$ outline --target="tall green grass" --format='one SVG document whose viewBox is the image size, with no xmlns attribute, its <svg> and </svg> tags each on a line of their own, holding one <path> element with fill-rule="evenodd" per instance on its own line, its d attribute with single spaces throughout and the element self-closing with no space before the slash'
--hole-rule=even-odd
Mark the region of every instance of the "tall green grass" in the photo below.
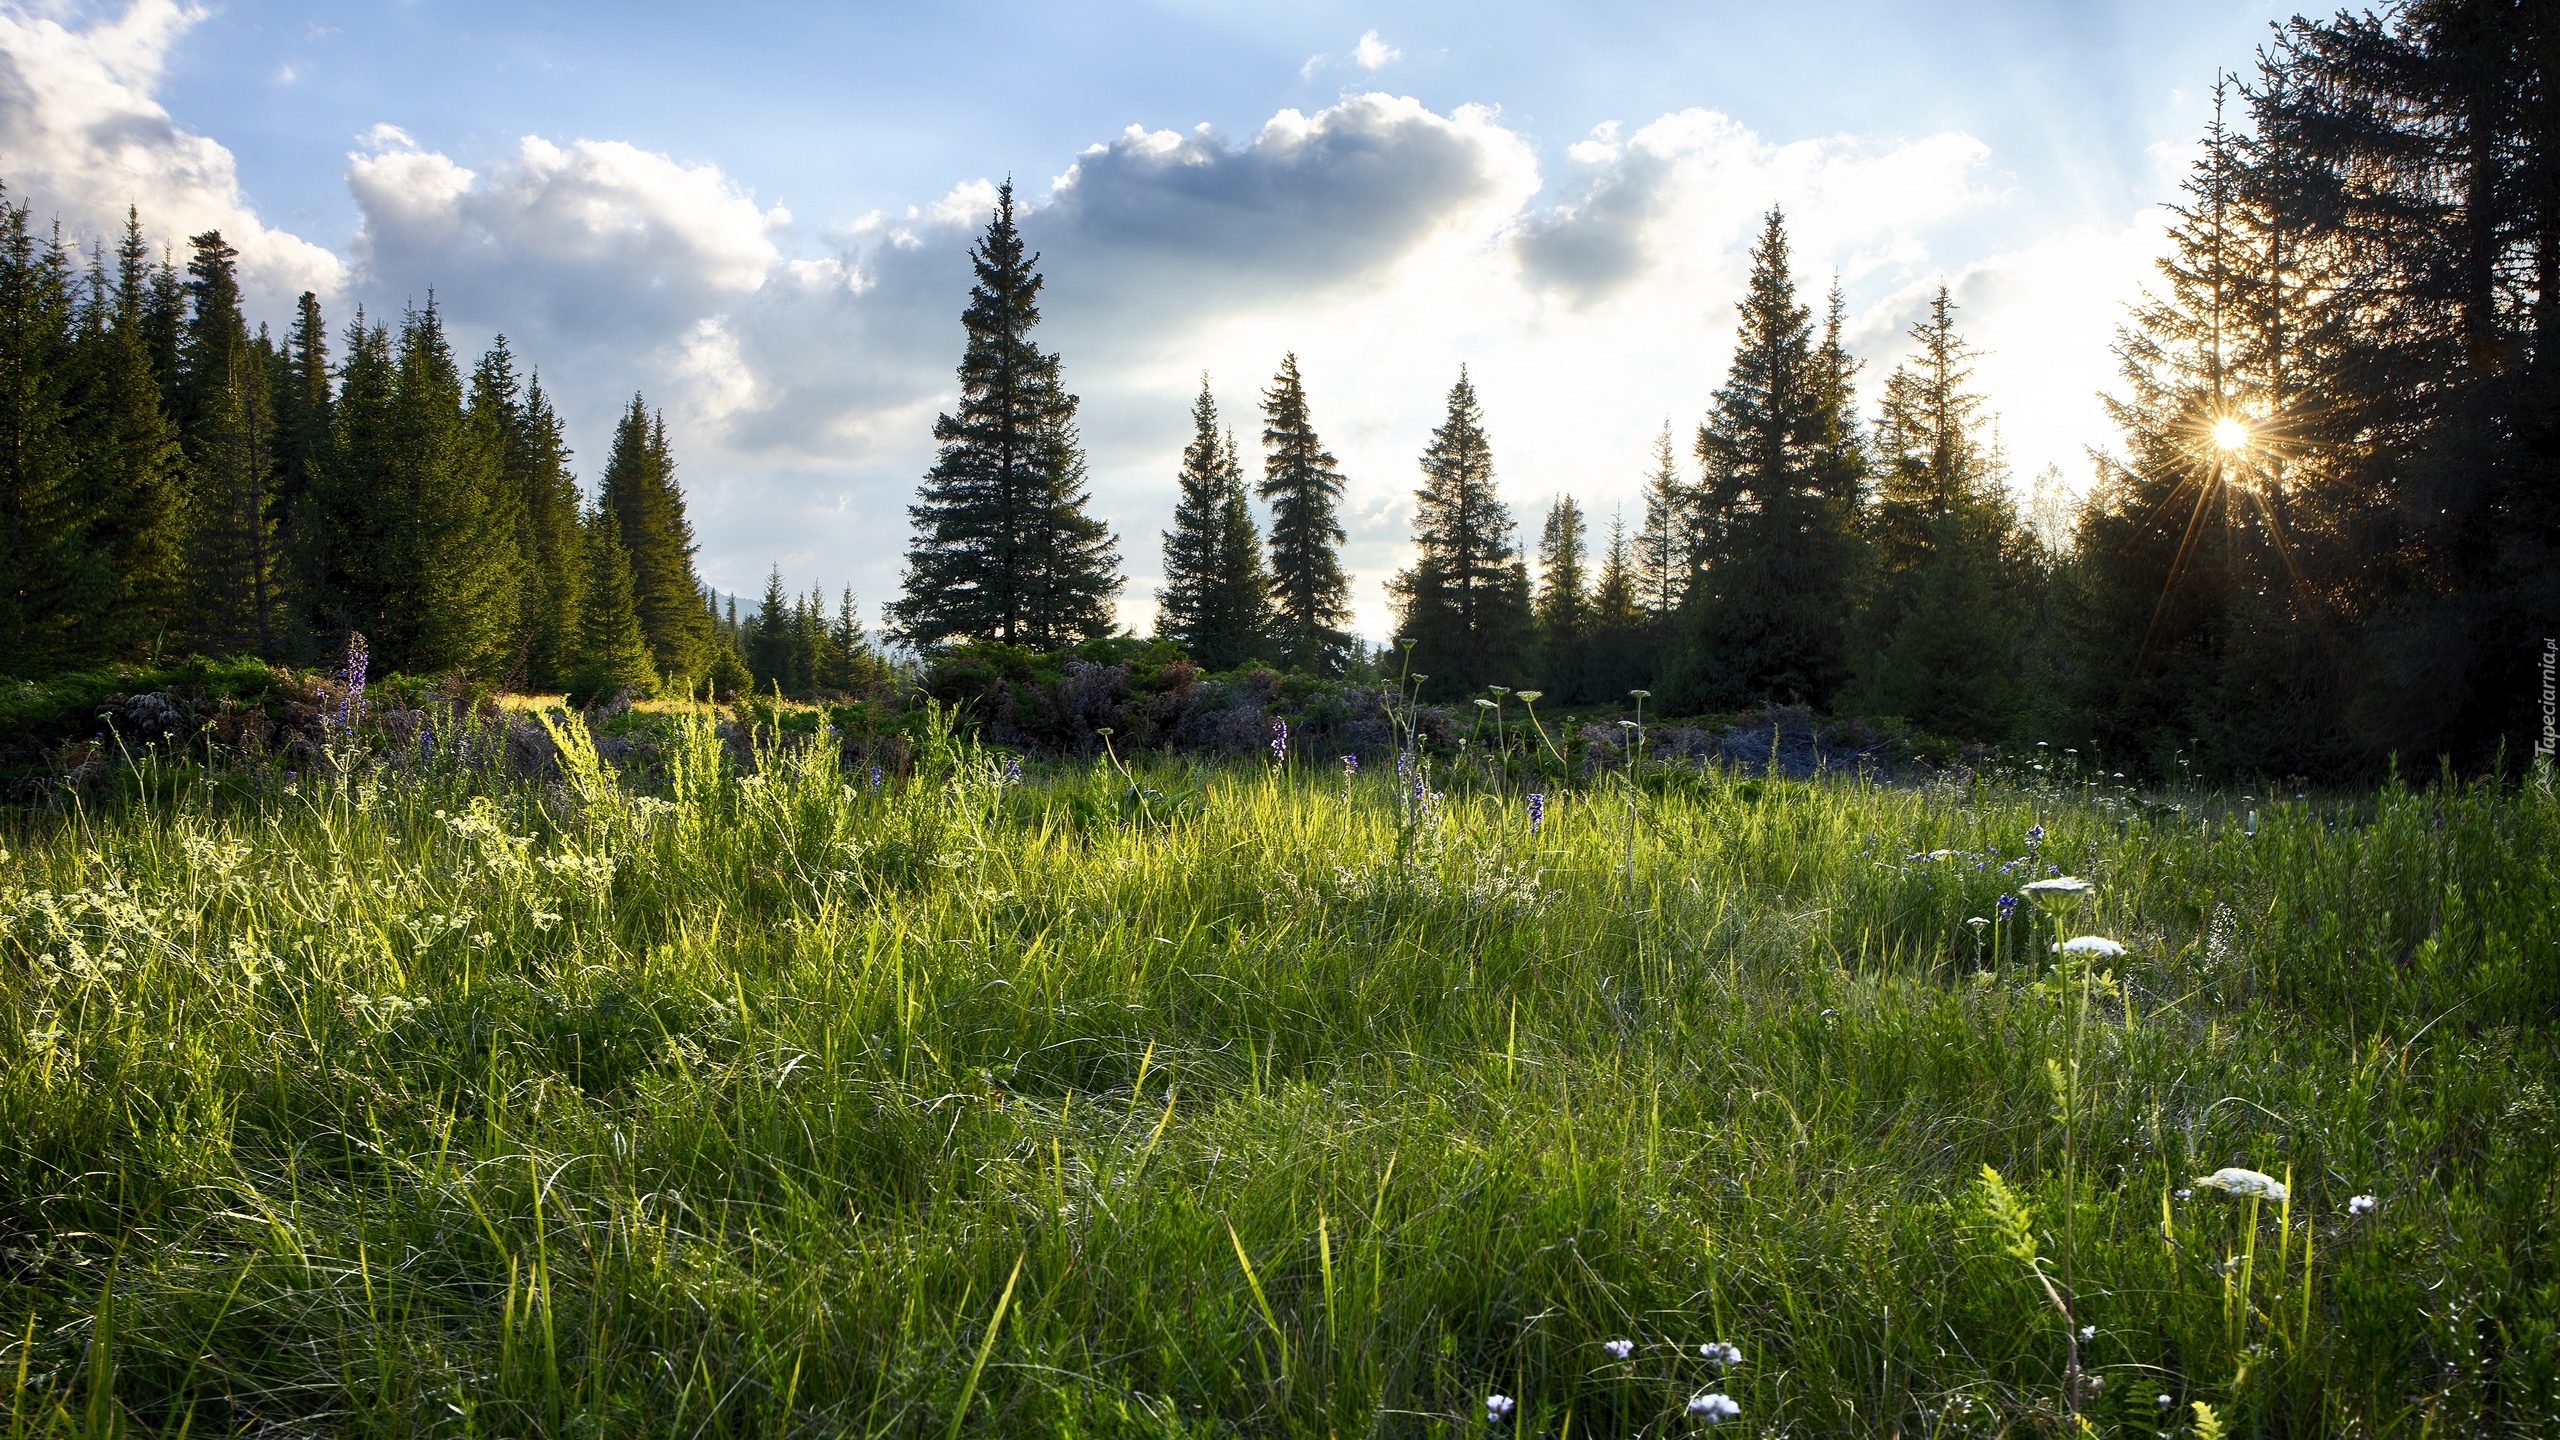
<svg viewBox="0 0 2560 1440">
<path fill-rule="evenodd" d="M 2560 1119 L 2553 1024 L 2560 995 L 2560 810 L 2547 796 L 2448 783 L 2343 801 L 2149 807 L 2117 792 L 1664 775 L 1634 804 L 1606 786 L 1553 798 L 1543 825 L 1443 762 L 1444 802 L 1417 807 L 1392 775 L 1096 764 L 1016 783 L 947 735 L 882 789 L 809 747 L 739 772 L 700 717 L 677 719 L 660 783 L 618 778 L 567 730 L 563 780 L 547 787 L 407 754 L 332 778 L 140 769 L 133 803 L 17 831 L 0 866 L 0 1403 L 9 1440 L 42 1435 L 1665 1435 L 1703 1432 L 1684 1405 L 1711 1390 L 1741 1405 L 1724 1432 L 1808 1434 L 2542 1434 L 2560 1423 Z M 2097 883 L 2075 911 L 1999 919 L 1997 898 L 2052 865 Z M 2192 1178 L 2234 1164 L 2290 1180 L 2283 1205 L 2187 1192 Z M 2079 933 L 2114 937 L 2129 953 L 2084 963 L 2050 947 Z"/>
</svg>

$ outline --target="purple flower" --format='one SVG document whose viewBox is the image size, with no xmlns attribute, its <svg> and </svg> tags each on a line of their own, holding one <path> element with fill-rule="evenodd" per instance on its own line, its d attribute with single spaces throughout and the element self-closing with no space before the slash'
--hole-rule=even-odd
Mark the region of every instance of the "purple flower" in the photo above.
<svg viewBox="0 0 2560 1440">
<path fill-rule="evenodd" d="M 339 718 L 341 728 L 353 725 L 362 718 L 369 663 L 367 643 L 361 632 L 351 630 L 348 637 L 344 675 L 345 688 Z"/>
<path fill-rule="evenodd" d="M 2031 852 L 2039 846 L 2045 837 L 2045 828 L 2039 823 L 2030 827 L 2025 836 L 2027 846 Z"/>
<path fill-rule="evenodd" d="M 2018 900 L 2014 894 L 2004 892 L 1996 901 L 1999 920 L 2006 922 L 2017 908 Z"/>
<path fill-rule="evenodd" d="M 1360 766 L 1359 756 L 1355 753 L 1348 753 L 1341 757 L 1346 779 L 1357 776 Z"/>
<path fill-rule="evenodd" d="M 1286 763 L 1289 732 L 1285 719 L 1275 718 L 1272 722 L 1272 737 L 1270 745 L 1275 763 Z"/>
<path fill-rule="evenodd" d="M 1009 784 L 1019 784 L 1022 779 L 1022 770 L 1019 757 L 1009 755 L 1006 760 L 1005 773 L 1005 781 Z"/>
<path fill-rule="evenodd" d="M 1540 830 L 1546 806 L 1546 798 L 1543 792 L 1532 792 L 1525 798 L 1530 832 L 1534 834 Z"/>
<path fill-rule="evenodd" d="M 875 765 L 870 768 L 869 775 L 869 789 L 874 792 L 879 791 L 882 785 L 882 768 Z"/>
</svg>

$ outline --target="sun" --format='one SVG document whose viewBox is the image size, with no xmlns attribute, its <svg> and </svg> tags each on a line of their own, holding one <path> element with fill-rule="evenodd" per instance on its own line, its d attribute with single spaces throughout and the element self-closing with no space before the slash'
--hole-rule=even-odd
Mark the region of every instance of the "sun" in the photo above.
<svg viewBox="0 0 2560 1440">
<path fill-rule="evenodd" d="M 2214 422 L 2211 433 L 2214 443 L 2223 450 L 2234 451 L 2244 448 L 2250 439 L 2249 426 L 2237 416 L 2224 416 Z"/>
</svg>

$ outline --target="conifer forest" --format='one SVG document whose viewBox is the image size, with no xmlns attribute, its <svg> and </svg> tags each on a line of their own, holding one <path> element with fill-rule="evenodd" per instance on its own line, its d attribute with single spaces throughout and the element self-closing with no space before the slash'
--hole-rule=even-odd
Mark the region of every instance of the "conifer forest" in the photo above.
<svg viewBox="0 0 2560 1440">
<path fill-rule="evenodd" d="M 862 597 L 760 556 L 743 594 L 715 586 L 685 410 L 630 393 L 600 455 L 569 445 L 585 377 L 455 323 L 436 300 L 258 314 L 249 236 L 162 233 L 145 203 L 91 236 L 11 176 L 0 200 L 0 1413 L 6 1439 L 133 1436 L 2519 1436 L 2560 1435 L 2560 810 L 2551 775 L 2560 534 L 2560 14 L 2523 0 L 2415 0 L 2275 25 L 2184 150 L 2159 262 L 2104 342 L 2116 368 L 2082 483 L 2018 473 L 1961 285 L 1943 280 L 1883 351 L 1787 206 L 1756 210 L 1725 311 L 1683 319 L 1717 361 L 1682 414 L 1604 444 L 1635 500 L 1511 468 L 1491 356 L 1454 363 L 1386 512 L 1315 333 L 1273 344 L 1267 376 L 1202 373 L 1154 486 L 1168 529 L 1114 528 L 1097 457 L 1128 392 L 1082 394 L 1058 318 L 1087 295 L 1010 180 L 971 201 L 965 289 L 930 297 L 957 370 L 910 427 L 932 444 L 904 508 L 895 593 Z M 1401 527 L 1392 575 L 1358 559 L 1379 514 Z M 1346 65 L 1395 61 L 1374 29 Z"/>
</svg>

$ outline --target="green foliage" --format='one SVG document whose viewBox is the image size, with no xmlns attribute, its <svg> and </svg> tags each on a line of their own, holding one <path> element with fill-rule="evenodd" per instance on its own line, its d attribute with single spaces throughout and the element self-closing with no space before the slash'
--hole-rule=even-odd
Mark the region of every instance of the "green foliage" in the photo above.
<svg viewBox="0 0 2560 1440">
<path fill-rule="evenodd" d="M 1488 684 L 1503 683 L 1527 672 L 1534 635 L 1529 579 L 1517 546 L 1513 516 L 1496 492 L 1490 446 L 1473 388 L 1463 369 L 1449 395 L 1447 415 L 1420 460 L 1425 484 L 1416 493 L 1415 562 L 1389 582 L 1400 634 L 1413 640 L 1413 666 L 1429 678 L 1424 693 L 1442 699 L 1470 696 Z"/>
<path fill-rule="evenodd" d="M 1350 616 L 1349 582 L 1340 562 L 1340 548 L 1347 538 L 1338 516 L 1345 480 L 1313 426 L 1310 407 L 1294 352 L 1286 353 L 1270 389 L 1263 393 L 1265 464 L 1257 494 L 1272 508 L 1270 555 L 1273 604 L 1277 610 L 1274 658 L 1287 666 L 1319 674 L 1341 674 L 1351 641 L 1341 628 Z"/>
<path fill-rule="evenodd" d="M 1163 535 L 1166 587 L 1158 592 L 1157 634 L 1176 640 L 1207 669 L 1226 670 L 1269 653 L 1275 625 L 1270 575 L 1250 510 L 1239 456 L 1231 433 L 1222 435 L 1206 374 L 1194 409 L 1195 435 L 1184 453 L 1173 530 Z"/>
<path fill-rule="evenodd" d="M 956 639 L 988 639 L 1047 648 L 1109 633 L 1109 602 L 1120 586 L 1116 543 L 1104 523 L 1089 515 L 1084 458 L 1075 425 L 1077 398 L 1064 389 L 1058 356 L 1041 352 L 1029 334 L 1039 321 L 1038 297 L 1043 281 L 1014 224 L 1011 183 L 1000 188 L 996 211 L 971 253 L 976 279 L 963 319 L 966 339 L 959 371 L 961 394 L 957 413 L 937 416 L 934 434 L 940 450 L 909 513 L 916 528 L 894 617 L 906 640 L 924 647 Z"/>
<path fill-rule="evenodd" d="M 631 564 L 621 542 L 621 528 L 610 513 L 598 508 L 584 521 L 585 604 L 581 630 L 580 661 L 570 676 L 569 695 L 573 703 L 584 704 L 622 694 L 644 697 L 657 693 L 664 680 L 653 662 L 636 605 Z"/>
<path fill-rule="evenodd" d="M 1631 870 L 1615 792 L 1557 788 L 1534 835 L 1516 799 L 1455 786 L 1417 828 L 1394 775 L 1070 761 L 1012 782 L 937 709 L 918 711 L 913 768 L 875 790 L 808 726 L 743 747 L 701 715 L 623 714 L 612 738 L 547 715 L 561 783 L 418 760 L 415 745 L 284 785 L 164 774 L 165 802 L 7 834 L 0 879 L 0 1215 L 37 1246 L 1 1278 L 0 1384 L 12 1413 L 173 1435 L 266 1427 L 430 1434 L 1158 1433 L 1168 1417 L 1194 1428 L 1315 1435 L 1472 1426 L 1490 1390 L 1519 1397 L 1523 1433 L 1677 1434 L 1689 1395 L 1728 1392 L 1753 1432 L 1934 1434 L 2148 1433 L 2189 1414 L 2237 1434 L 2525 1434 L 2560 1406 L 2560 1315 L 2540 1272 L 2560 1165 L 2548 965 L 2560 937 L 2560 808 L 2488 785 L 2289 803 L 2137 814 L 2114 791 L 1715 780 L 1646 797 Z M 2098 890 L 2084 914 L 1978 931 L 2030 826 Z M 2238 1162 L 2294 1177 L 2286 1207 L 2174 1194 L 2191 1176 Z M 2130 947 L 2103 972 L 2055 967 L 2049 944 L 2084 927 Z M 2022 1265 L 2066 1287 L 2081 1341 Z M 504 749 L 495 732 L 455 720 L 469 754 Z M 2050 1075 L 2083 1076 L 2061 1116 Z"/>
<path fill-rule="evenodd" d="M 667 685 L 681 689 L 700 676 L 711 659 L 714 628 L 693 563 L 697 548 L 675 472 L 661 417 L 654 416 L 636 393 L 617 426 L 599 493 L 599 506 L 615 519 L 632 576 L 634 604 L 654 668 Z"/>
<path fill-rule="evenodd" d="M 1694 561 L 1662 681 L 1666 706 L 1681 711 L 1772 703 L 1829 704 L 1845 677 L 1850 578 L 1855 568 L 1852 530 L 1861 500 L 1862 469 L 1850 385 L 1854 366 L 1841 346 L 1842 302 L 1836 290 L 1824 338 L 1817 343 L 1808 310 L 1798 299 L 1781 214 L 1772 210 L 1756 247 L 1731 368 L 1695 444 L 1702 471 L 1691 531 Z"/>
</svg>

